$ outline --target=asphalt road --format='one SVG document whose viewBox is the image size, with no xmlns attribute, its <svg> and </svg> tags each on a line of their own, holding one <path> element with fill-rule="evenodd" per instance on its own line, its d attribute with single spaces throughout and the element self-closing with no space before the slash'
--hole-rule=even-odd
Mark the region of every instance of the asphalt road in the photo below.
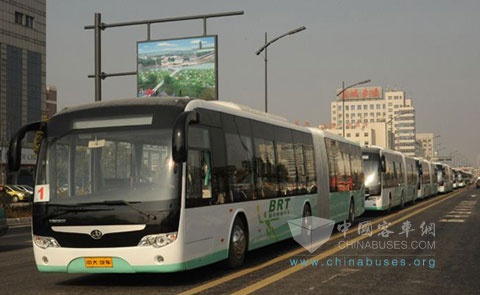
<svg viewBox="0 0 480 295">
<path fill-rule="evenodd" d="M 34 265 L 29 227 L 13 228 L 0 241 L 0 284 L 3 294 L 183 294 L 383 294 L 474 294 L 480 293 L 480 238 L 478 226 L 480 219 L 480 190 L 469 189 L 427 199 L 401 211 L 397 210 L 388 215 L 370 213 L 357 220 L 345 237 L 341 232 L 334 232 L 330 240 L 313 253 L 306 252 L 292 239 L 248 253 L 246 267 L 234 271 L 226 269 L 220 263 L 190 271 L 172 274 L 83 274 L 39 273 Z M 372 235 L 358 235 L 358 222 L 372 222 Z M 384 221 L 391 223 L 387 233 L 380 227 Z"/>
</svg>

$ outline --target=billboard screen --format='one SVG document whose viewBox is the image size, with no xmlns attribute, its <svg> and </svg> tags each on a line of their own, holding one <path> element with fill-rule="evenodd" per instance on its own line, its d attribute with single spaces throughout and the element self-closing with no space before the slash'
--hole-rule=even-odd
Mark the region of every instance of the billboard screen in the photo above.
<svg viewBox="0 0 480 295">
<path fill-rule="evenodd" d="M 198 98 L 208 100 L 218 100 L 217 69 L 217 35 L 206 36 L 159 40 L 140 42 L 137 43 L 137 97 L 152 97 L 156 96 L 169 97 L 187 97 Z"/>
<path fill-rule="evenodd" d="M 343 95 L 339 95 L 338 94 L 337 99 L 342 100 L 343 97 L 345 100 L 350 99 L 379 99 L 383 98 L 383 94 L 382 89 L 381 87 L 362 87 L 360 88 L 351 88 L 346 90 Z M 342 91 L 341 87 L 340 89 L 337 89 L 337 94 L 341 92 Z"/>
</svg>

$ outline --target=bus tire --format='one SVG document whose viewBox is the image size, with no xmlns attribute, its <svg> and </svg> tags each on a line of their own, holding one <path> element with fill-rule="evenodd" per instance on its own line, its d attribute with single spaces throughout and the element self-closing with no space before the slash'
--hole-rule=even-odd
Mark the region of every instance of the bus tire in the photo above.
<svg viewBox="0 0 480 295">
<path fill-rule="evenodd" d="M 389 196 L 389 200 L 388 209 L 384 212 L 387 214 L 391 213 L 392 209 L 392 198 L 390 193 Z"/>
<path fill-rule="evenodd" d="M 230 268 L 238 268 L 243 265 L 248 245 L 248 233 L 246 229 L 246 225 L 245 225 L 243 220 L 237 216 L 234 222 L 232 227 L 232 231 L 230 236 L 229 249 L 228 253 L 229 253 L 228 257 L 226 261 L 226 265 Z"/>
<path fill-rule="evenodd" d="M 303 214 L 302 216 L 305 218 L 305 217 L 309 217 L 313 215 L 312 214 L 311 208 L 309 203 L 307 203 L 304 205 Z"/>
<path fill-rule="evenodd" d="M 349 208 L 349 212 L 348 219 L 347 221 L 351 224 L 353 224 L 353 223 L 355 219 L 355 205 L 353 199 L 351 199 Z"/>
<path fill-rule="evenodd" d="M 302 231 L 301 236 L 304 237 L 310 237 L 311 235 L 311 220 L 310 220 L 307 218 L 312 216 L 312 213 L 311 208 L 309 203 L 306 203 L 304 206 L 302 216 Z"/>
</svg>

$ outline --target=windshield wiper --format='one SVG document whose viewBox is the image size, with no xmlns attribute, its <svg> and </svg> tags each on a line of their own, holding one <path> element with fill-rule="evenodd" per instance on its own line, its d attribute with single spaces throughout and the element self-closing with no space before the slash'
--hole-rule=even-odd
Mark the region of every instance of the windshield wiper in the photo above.
<svg viewBox="0 0 480 295">
<path fill-rule="evenodd" d="M 124 200 L 106 200 L 106 201 L 95 203 L 87 203 L 90 204 L 94 204 L 113 205 L 125 205 L 142 214 L 153 220 L 156 220 L 157 218 L 155 215 L 151 214 L 144 210 L 136 206 L 131 202 Z"/>
</svg>

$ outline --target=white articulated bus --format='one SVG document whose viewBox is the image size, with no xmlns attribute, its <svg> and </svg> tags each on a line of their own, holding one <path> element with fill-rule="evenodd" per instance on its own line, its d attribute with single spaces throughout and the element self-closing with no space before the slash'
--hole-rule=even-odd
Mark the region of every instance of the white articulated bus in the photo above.
<svg viewBox="0 0 480 295">
<path fill-rule="evenodd" d="M 223 260 L 233 267 L 241 266 L 247 251 L 291 237 L 287 221 L 312 215 L 337 221 L 352 220 L 364 212 L 364 177 L 360 146 L 334 135 L 290 124 L 284 119 L 230 103 L 176 98 L 135 98 L 95 103 L 63 110 L 46 122 L 31 123 L 21 128 L 12 139 L 9 151 L 9 166 L 11 171 L 17 171 L 20 164 L 21 141 L 29 131 L 43 131 L 43 137 L 37 163 L 32 229 L 35 260 L 39 270 L 45 272 L 96 273 L 127 272 L 170 272 L 186 270 Z"/>
<path fill-rule="evenodd" d="M 431 179 L 432 187 L 431 185 L 432 191 L 432 196 L 434 196 L 438 194 L 438 186 L 439 186 L 437 174 L 438 169 L 435 163 L 430 161 L 429 161 L 431 177 Z"/>
<path fill-rule="evenodd" d="M 419 168 L 421 172 L 421 183 L 419 193 L 419 198 L 425 198 L 434 195 L 433 185 L 432 180 L 432 171 L 431 173 L 432 168 L 429 161 L 428 161 L 424 159 L 418 159 L 419 167 Z"/>
<path fill-rule="evenodd" d="M 372 147 L 362 147 L 362 152 L 365 170 L 365 187 L 366 199 L 365 206 L 366 210 L 371 210 L 382 211 L 386 210 L 390 211 L 394 206 L 404 206 L 406 199 L 407 177 L 405 177 L 404 164 L 404 155 L 398 152 L 380 147 L 370 146 Z"/>
<path fill-rule="evenodd" d="M 415 203 L 418 197 L 419 177 L 419 173 L 416 162 L 414 158 L 403 155 L 404 161 L 404 166 L 403 164 L 404 169 L 405 185 L 405 202 Z"/>
<path fill-rule="evenodd" d="M 453 189 L 455 189 L 459 188 L 457 178 L 458 180 L 458 170 L 454 168 L 452 168 L 452 177 Z"/>
<path fill-rule="evenodd" d="M 452 174 L 451 168 L 448 165 L 440 163 L 435 163 L 437 173 L 436 174 L 438 186 L 438 193 L 447 193 L 453 191 Z"/>
<path fill-rule="evenodd" d="M 466 174 L 461 170 L 457 170 L 457 186 L 458 188 L 462 188 L 466 186 Z"/>
</svg>

